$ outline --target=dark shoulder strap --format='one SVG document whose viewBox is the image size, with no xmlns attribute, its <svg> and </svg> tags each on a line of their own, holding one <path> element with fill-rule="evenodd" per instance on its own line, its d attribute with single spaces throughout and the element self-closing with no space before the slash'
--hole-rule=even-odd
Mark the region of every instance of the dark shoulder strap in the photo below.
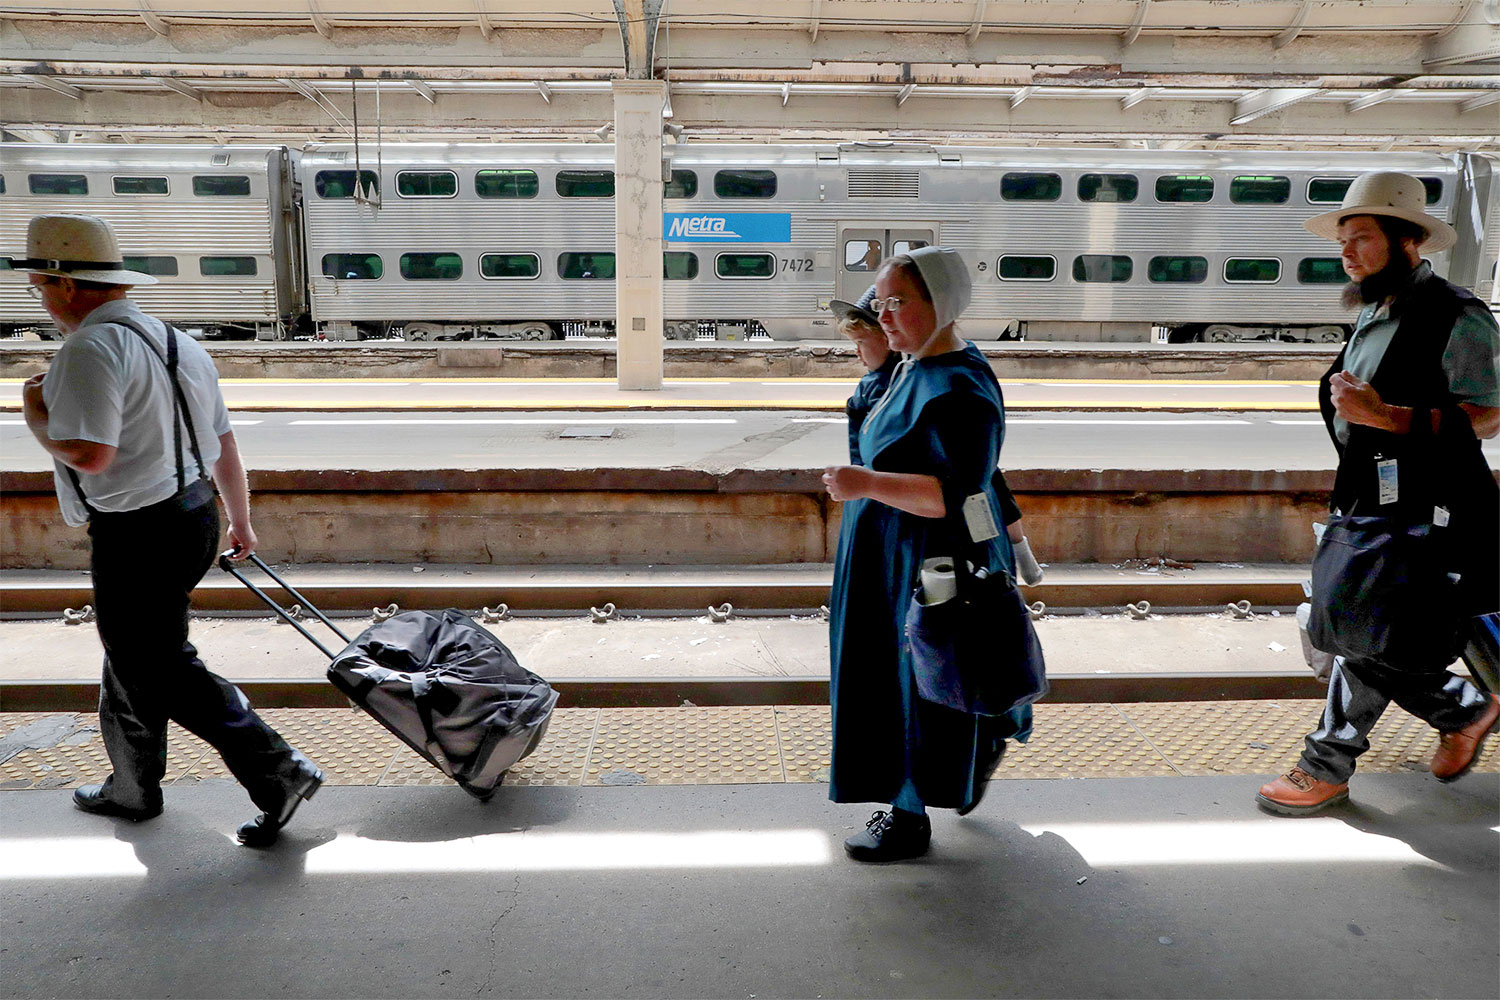
<svg viewBox="0 0 1500 1000">
<path fill-rule="evenodd" d="M 179 493 L 186 486 L 185 471 L 181 456 L 181 428 L 184 424 L 188 432 L 190 449 L 197 464 L 200 478 L 207 478 L 207 471 L 199 446 L 190 408 L 177 375 L 179 354 L 177 341 L 178 331 L 170 324 L 162 321 L 166 332 L 167 352 L 165 358 L 145 331 L 130 321 L 121 319 L 112 321 L 133 331 L 165 367 L 173 390 L 174 444 Z"/>
</svg>

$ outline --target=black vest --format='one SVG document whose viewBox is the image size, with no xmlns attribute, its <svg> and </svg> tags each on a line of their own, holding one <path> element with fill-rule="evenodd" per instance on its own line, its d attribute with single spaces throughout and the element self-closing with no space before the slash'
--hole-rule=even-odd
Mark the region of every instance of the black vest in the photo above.
<svg viewBox="0 0 1500 1000">
<path fill-rule="evenodd" d="M 1361 425 L 1350 425 L 1347 446 L 1334 436 L 1330 381 L 1334 374 L 1343 370 L 1347 343 L 1319 383 L 1319 408 L 1340 457 L 1330 507 L 1364 516 L 1392 516 L 1413 524 L 1432 523 L 1435 506 L 1448 509 L 1451 521 L 1444 531 L 1450 543 L 1454 570 L 1462 573 L 1465 593 L 1477 612 L 1500 610 L 1500 492 L 1469 420 L 1449 389 L 1442 362 L 1456 320 L 1475 296 L 1430 273 L 1402 291 L 1391 306 L 1398 327 L 1370 382 L 1386 404 L 1416 408 L 1417 429 L 1406 436 Z M 1398 498 L 1394 504 L 1379 505 L 1377 461 L 1397 460 Z M 1439 410 L 1443 413 L 1440 431 L 1435 435 L 1422 429 L 1423 410 Z"/>
</svg>

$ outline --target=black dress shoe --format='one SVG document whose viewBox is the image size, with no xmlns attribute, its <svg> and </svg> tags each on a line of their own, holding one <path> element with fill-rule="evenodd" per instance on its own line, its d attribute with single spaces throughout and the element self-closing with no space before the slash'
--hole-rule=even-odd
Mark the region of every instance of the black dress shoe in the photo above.
<svg viewBox="0 0 1500 1000">
<path fill-rule="evenodd" d="M 925 815 L 894 808 L 890 812 L 876 811 L 868 822 L 864 831 L 847 839 L 844 846 L 849 857 L 857 861 L 873 863 L 886 863 L 916 858 L 926 853 L 930 845 L 931 831 L 930 819 Z"/>
<path fill-rule="evenodd" d="M 280 829 L 289 822 L 301 802 L 312 798 L 324 780 L 324 772 L 315 769 L 309 773 L 305 773 L 284 790 L 284 798 L 279 808 L 272 812 L 263 812 L 237 829 L 237 840 L 244 846 L 260 848 L 270 846 L 277 841 Z"/>
<path fill-rule="evenodd" d="M 131 807 L 123 805 L 103 795 L 104 786 L 100 784 L 82 786 L 76 789 L 73 795 L 73 804 L 80 810 L 94 814 L 121 818 L 136 822 L 147 820 L 160 815 L 164 811 L 160 802 L 144 807 Z"/>
</svg>

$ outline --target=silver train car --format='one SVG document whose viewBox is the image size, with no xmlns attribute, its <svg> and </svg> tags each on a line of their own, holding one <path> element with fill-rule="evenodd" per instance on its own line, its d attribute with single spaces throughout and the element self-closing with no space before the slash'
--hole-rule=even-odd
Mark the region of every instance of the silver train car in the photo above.
<svg viewBox="0 0 1500 1000">
<path fill-rule="evenodd" d="M 93 145 L 0 144 L 0 254 L 24 256 L 28 221 L 37 214 L 80 213 L 103 217 L 114 227 L 129 267 L 157 276 L 159 283 L 134 292 L 144 308 L 200 336 L 281 339 L 291 336 L 307 313 L 300 215 L 294 171 L 300 151 L 281 146 Z M 44 325 L 46 318 L 25 291 L 25 277 L 0 270 L 0 334 Z"/>
<path fill-rule="evenodd" d="M 1403 169 L 1425 179 L 1431 211 L 1459 229 L 1459 244 L 1432 260 L 1439 272 L 1493 300 L 1500 196 L 1491 158 L 1480 155 L 1115 151 L 869 145 L 694 145 L 666 146 L 663 163 L 664 307 L 667 337 L 675 339 L 826 339 L 835 336 L 828 300 L 859 296 L 882 256 L 937 241 L 960 249 L 974 269 L 975 295 L 962 327 L 974 339 L 1145 341 L 1160 333 L 1175 341 L 1262 338 L 1339 340 L 1350 317 L 1336 302 L 1344 278 L 1335 247 L 1306 233 L 1302 220 L 1339 203 L 1350 179 L 1368 169 Z M 151 291 L 167 318 L 210 325 L 213 303 L 167 303 L 178 281 L 212 277 L 223 300 L 218 330 L 251 328 L 242 313 L 229 321 L 228 305 L 260 297 L 255 335 L 271 339 L 301 333 L 336 339 L 539 339 L 614 334 L 614 147 L 592 144 L 457 144 L 313 145 L 303 149 L 0 146 L 0 238 L 8 242 L 38 210 L 90 211 L 118 222 L 126 253 L 173 256 L 179 273 Z M 189 209 L 173 204 L 217 158 L 262 156 L 266 254 L 253 274 L 203 274 L 202 259 L 231 252 L 202 242 L 228 232 L 216 210 L 229 199 L 194 195 Z M 91 181 L 88 194 L 38 195 L 33 174 L 61 172 L 64 159 Z M 7 276 L 0 272 L 0 327 L 16 323 Z M 165 177 L 167 195 L 131 194 L 147 175 Z M 191 231 L 203 235 L 189 250 L 179 247 Z M 274 273 L 274 299 L 263 284 Z"/>
</svg>

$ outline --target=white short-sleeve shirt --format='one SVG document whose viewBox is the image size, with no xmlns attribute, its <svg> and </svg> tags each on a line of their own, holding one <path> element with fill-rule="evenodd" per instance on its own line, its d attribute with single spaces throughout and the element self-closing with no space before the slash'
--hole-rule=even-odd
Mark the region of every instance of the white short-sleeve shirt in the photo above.
<svg viewBox="0 0 1500 1000">
<path fill-rule="evenodd" d="M 77 473 L 89 505 L 100 512 L 132 511 L 164 500 L 177 493 L 177 465 L 173 453 L 173 391 L 166 367 L 134 332 L 115 321 L 126 318 L 148 333 L 163 359 L 167 355 L 165 326 L 126 298 L 105 303 L 89 314 L 59 349 L 43 383 L 43 398 L 48 410 L 48 436 L 54 440 L 81 439 L 118 448 L 116 458 L 106 470 L 96 475 Z M 218 384 L 217 370 L 204 347 L 183 334 L 178 334 L 178 378 L 190 411 L 207 476 L 220 455 L 219 437 L 230 430 L 229 417 Z M 54 482 L 64 520 L 74 526 L 87 523 L 88 514 L 64 464 L 54 461 Z M 182 459 L 188 484 L 200 477 L 184 425 L 182 429 Z"/>
</svg>

